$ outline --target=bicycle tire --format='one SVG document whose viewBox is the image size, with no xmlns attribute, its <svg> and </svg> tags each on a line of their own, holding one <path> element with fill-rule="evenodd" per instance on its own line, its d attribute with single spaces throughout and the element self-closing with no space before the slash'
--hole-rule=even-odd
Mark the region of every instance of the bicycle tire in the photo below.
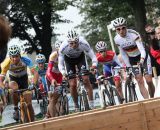
<svg viewBox="0 0 160 130">
<path fill-rule="evenodd" d="M 122 104 L 122 100 L 116 88 L 112 87 L 110 88 L 111 90 L 110 91 L 111 91 L 112 105 L 119 105 L 119 104 Z M 118 104 L 116 103 L 116 99 L 117 99 Z M 117 98 L 116 97 L 117 97 Z"/>
<path fill-rule="evenodd" d="M 84 106 L 84 110 L 86 111 L 90 109 L 88 101 L 87 94 L 85 90 L 82 90 L 82 94 L 83 100 L 84 104 L 83 102 Z"/>
<path fill-rule="evenodd" d="M 138 101 L 138 98 L 135 88 L 136 87 L 134 83 L 131 84 L 131 88 L 133 95 L 133 101 Z"/>
<path fill-rule="evenodd" d="M 66 115 L 69 114 L 69 105 L 67 96 L 64 96 L 63 99 L 62 107 L 63 113 L 62 115 Z"/>
<path fill-rule="evenodd" d="M 108 105 L 111 106 L 114 104 L 111 102 L 113 102 L 109 91 L 107 87 L 107 85 L 105 85 L 105 90 L 104 91 L 108 99 Z"/>
<path fill-rule="evenodd" d="M 129 78 L 127 81 L 126 79 L 125 88 L 125 101 L 126 103 L 131 102 L 138 100 L 137 95 L 135 89 L 135 84 L 133 83 L 132 82 Z"/>
<path fill-rule="evenodd" d="M 102 95 L 103 99 L 102 97 L 103 108 L 105 108 L 107 106 L 106 101 L 106 96 L 105 98 L 106 93 L 105 95 L 105 90 L 102 91 Z"/>
<path fill-rule="evenodd" d="M 48 102 L 47 99 L 42 99 L 42 102 L 40 102 L 40 110 L 43 115 L 45 115 L 47 111 Z"/>
</svg>

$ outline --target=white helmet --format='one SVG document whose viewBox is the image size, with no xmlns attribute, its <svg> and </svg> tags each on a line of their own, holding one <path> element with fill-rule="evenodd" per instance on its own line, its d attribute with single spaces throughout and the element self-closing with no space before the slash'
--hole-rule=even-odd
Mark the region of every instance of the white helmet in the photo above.
<svg viewBox="0 0 160 130">
<path fill-rule="evenodd" d="M 17 45 L 12 45 L 8 48 L 8 52 L 9 56 L 21 55 L 20 54 L 21 50 L 19 46 Z"/>
<path fill-rule="evenodd" d="M 118 17 L 120 18 L 116 18 L 113 22 L 113 26 L 116 27 L 124 25 L 126 25 L 126 20 L 122 17 Z"/>
<path fill-rule="evenodd" d="M 79 41 L 79 37 L 75 30 L 72 30 L 68 31 L 68 36 L 67 34 L 68 42 L 73 42 L 71 41 L 75 42 L 78 42 Z"/>
<path fill-rule="evenodd" d="M 44 55 L 43 54 L 40 54 L 36 55 L 36 63 L 45 63 L 46 61 L 46 59 Z"/>
<path fill-rule="evenodd" d="M 55 44 L 55 49 L 59 50 L 57 49 L 59 49 L 61 44 L 63 43 L 59 41 L 56 41 Z"/>
<path fill-rule="evenodd" d="M 103 41 L 98 41 L 95 47 L 97 51 L 102 51 L 106 49 L 107 49 L 107 44 Z"/>
</svg>

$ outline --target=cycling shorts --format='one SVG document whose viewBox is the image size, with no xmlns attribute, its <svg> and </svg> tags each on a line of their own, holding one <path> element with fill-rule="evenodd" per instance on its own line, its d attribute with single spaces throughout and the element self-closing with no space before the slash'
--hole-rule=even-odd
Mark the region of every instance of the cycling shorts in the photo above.
<svg viewBox="0 0 160 130">
<path fill-rule="evenodd" d="M 78 72 L 81 71 L 81 67 L 84 66 L 85 68 L 83 69 L 87 69 L 86 65 L 85 56 L 83 52 L 82 52 L 80 56 L 77 58 L 71 58 L 65 55 L 64 57 L 67 73 L 68 74 L 76 74 L 78 68 L 78 71 Z M 76 66 L 78 67 L 77 69 Z"/>
<path fill-rule="evenodd" d="M 140 71 L 145 75 L 146 74 L 152 74 L 151 57 L 150 59 L 150 57 L 147 53 L 146 56 L 146 58 L 145 59 L 142 68 L 143 66 L 143 70 Z M 131 66 L 136 65 L 138 65 L 136 64 L 140 62 L 141 55 L 139 55 L 135 57 L 129 57 L 129 59 Z M 136 75 L 137 74 L 139 74 L 139 70 L 137 69 L 133 69 L 133 73 Z"/>
<path fill-rule="evenodd" d="M 111 67 L 115 67 L 119 65 L 115 62 L 114 62 L 111 64 L 103 65 L 103 70 L 105 77 L 107 77 L 112 76 L 112 72 Z M 114 77 L 115 76 L 119 75 L 118 74 L 118 70 L 117 73 L 115 69 Z"/>
<path fill-rule="evenodd" d="M 26 75 L 19 77 L 15 77 L 11 75 L 9 75 L 10 81 L 15 81 L 18 85 L 19 89 L 24 89 L 28 88 L 28 76 L 26 73 Z"/>
</svg>

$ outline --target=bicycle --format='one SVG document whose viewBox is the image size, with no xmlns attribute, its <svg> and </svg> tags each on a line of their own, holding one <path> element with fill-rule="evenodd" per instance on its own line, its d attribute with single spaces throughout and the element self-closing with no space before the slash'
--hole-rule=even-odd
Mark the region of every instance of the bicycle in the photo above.
<svg viewBox="0 0 160 130">
<path fill-rule="evenodd" d="M 77 73 L 78 79 L 77 91 L 79 96 L 80 107 L 80 111 L 85 111 L 90 110 L 88 96 L 87 91 L 86 91 L 82 76 L 89 75 L 88 69 L 87 71 L 85 68 L 84 70 L 82 66 L 81 68 L 81 72 Z"/>
<path fill-rule="evenodd" d="M 102 108 L 106 108 L 107 106 L 111 106 L 121 104 L 123 103 L 123 100 L 120 96 L 116 88 L 116 87 L 113 86 L 110 82 L 110 81 L 113 77 L 114 76 L 106 77 L 103 75 L 100 76 L 99 75 L 97 79 L 98 81 L 98 87 L 100 96 L 101 106 Z"/>
<path fill-rule="evenodd" d="M 57 102 L 56 107 L 57 105 L 57 116 L 68 115 L 69 113 L 69 103 L 67 95 L 68 92 L 69 94 L 68 82 L 65 80 L 63 80 L 61 85 L 59 86 L 61 86 L 61 90 L 60 95 Z"/>
<path fill-rule="evenodd" d="M 127 76 L 125 83 L 124 87 L 125 85 L 125 101 L 126 103 L 136 101 L 138 101 L 138 97 L 136 93 L 135 86 L 136 88 L 136 83 L 134 81 L 134 75 L 133 71 L 138 71 L 136 72 L 141 73 L 142 68 L 140 67 L 142 66 L 134 65 L 131 67 L 115 67 L 115 69 L 122 69 L 126 71 L 126 76 L 127 74 L 126 78 Z"/>
<path fill-rule="evenodd" d="M 35 91 L 37 91 L 36 94 L 37 92 L 36 96 L 38 96 L 36 98 L 38 102 L 39 105 L 40 103 L 40 111 L 44 118 L 47 111 L 47 107 L 49 103 L 48 100 L 47 96 L 47 92 L 46 91 L 42 91 L 39 87 L 37 90 L 37 87 Z M 40 98 L 41 101 L 39 101 Z"/>
<path fill-rule="evenodd" d="M 18 111 L 20 111 L 20 122 L 23 123 L 27 123 L 32 121 L 31 116 L 31 115 L 30 111 L 26 102 L 23 94 L 25 94 L 23 93 L 27 91 L 31 91 L 34 89 L 30 89 L 26 88 L 28 89 L 21 89 L 14 91 L 14 93 L 18 93 L 18 95 L 20 99 L 20 105 Z"/>
</svg>

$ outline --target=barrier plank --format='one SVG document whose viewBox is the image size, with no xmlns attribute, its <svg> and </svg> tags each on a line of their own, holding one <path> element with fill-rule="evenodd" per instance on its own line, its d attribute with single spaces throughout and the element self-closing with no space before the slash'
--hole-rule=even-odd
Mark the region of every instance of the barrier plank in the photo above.
<svg viewBox="0 0 160 130">
<path fill-rule="evenodd" d="M 160 124 L 159 126 L 160 120 L 160 98 L 154 98 L 156 99 L 151 99 L 137 102 L 120 105 L 112 107 L 108 107 L 108 108 L 104 110 L 102 109 L 93 110 L 81 113 L 72 114 L 67 116 L 61 117 L 53 118 L 43 121 L 39 121 L 31 123 L 21 125 L 17 126 L 4 128 L 6 130 L 35 130 L 65 130 L 74 130 L 72 129 L 81 130 L 132 130 L 156 130 L 160 129 Z"/>
</svg>

